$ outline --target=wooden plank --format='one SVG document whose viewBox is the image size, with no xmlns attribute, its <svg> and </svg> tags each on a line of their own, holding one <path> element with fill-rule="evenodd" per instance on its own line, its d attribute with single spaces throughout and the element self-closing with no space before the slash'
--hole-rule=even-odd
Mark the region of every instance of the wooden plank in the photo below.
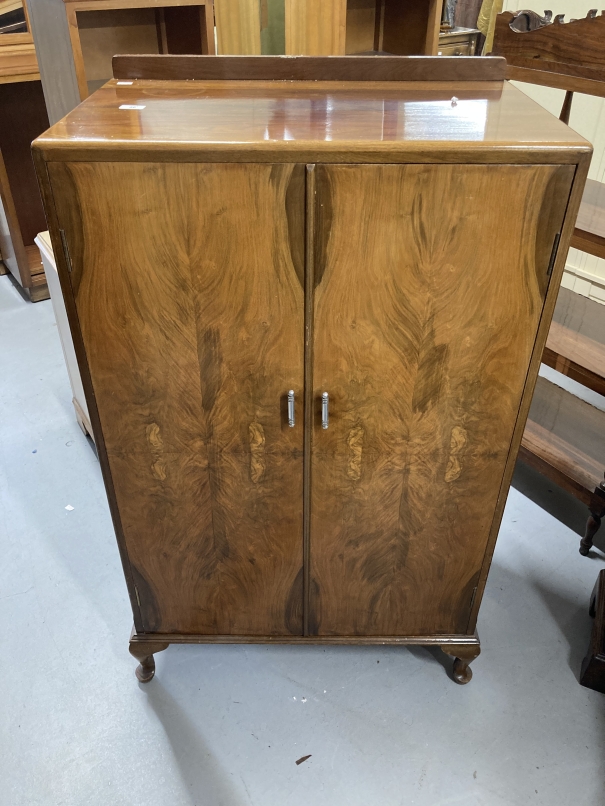
<svg viewBox="0 0 605 806">
<path fill-rule="evenodd" d="M 428 635 L 408 637 L 402 636 L 294 636 L 264 635 L 260 636 L 238 635 L 231 634 L 225 635 L 199 635 L 191 634 L 185 635 L 177 633 L 170 634 L 162 633 L 156 637 L 170 644 L 236 644 L 240 643 L 259 644 L 285 644 L 338 646 L 343 645 L 377 646 L 384 645 L 397 646 L 420 645 L 445 648 L 450 646 L 463 647 L 479 647 L 479 640 L 476 635 Z M 151 636 L 143 634 L 139 635 L 135 633 L 131 637 L 131 642 L 143 644 L 149 642 Z"/>
<path fill-rule="evenodd" d="M 605 259 L 605 244 L 604 239 L 576 228 L 571 239 L 570 246 L 600 258 Z"/>
<path fill-rule="evenodd" d="M 34 45 L 30 34 L 0 35 L 0 83 L 10 83 L 18 81 L 24 81 L 39 80 L 39 68 Z M 22 38 L 30 41 L 18 42 L 13 41 Z"/>
<path fill-rule="evenodd" d="M 346 45 L 347 0 L 285 0 L 286 55 L 325 56 L 345 56 Z"/>
<path fill-rule="evenodd" d="M 314 378 L 315 418 L 312 473 L 312 567 L 310 631 L 320 634 L 416 634 L 466 631 L 484 557 L 548 284 L 547 273 L 555 234 L 560 231 L 574 168 L 547 166 L 341 166 L 316 166 L 317 198 L 314 329 Z M 319 423 L 318 403 L 324 391 L 330 394 L 330 422 L 327 431 Z M 363 284 L 363 296 L 353 292 Z"/>
<path fill-rule="evenodd" d="M 230 55 L 252 56 L 261 54 L 260 15 L 259 0 L 215 0 L 214 4 L 218 47 L 218 52 L 221 56 Z"/>
<path fill-rule="evenodd" d="M 311 56 L 284 57 L 280 56 L 246 57 L 231 56 L 227 57 L 168 55 L 115 55 L 113 61 L 113 76 L 119 79 L 182 80 L 265 80 L 288 81 L 316 80 L 329 81 L 500 81 L 504 79 L 506 64 L 504 59 L 493 58 L 479 59 L 472 57 L 443 57 L 343 56 L 330 58 Z"/>
<path fill-rule="evenodd" d="M 538 469 L 545 470 L 547 475 L 557 481 L 563 477 L 565 486 L 587 503 L 595 487 L 601 481 L 605 467 L 605 412 L 599 410 L 545 379 L 540 377 L 537 382 L 523 439 L 523 453 L 520 457 L 532 463 L 529 453 L 538 459 Z"/>
<path fill-rule="evenodd" d="M 543 358 L 543 362 L 600 394 L 605 395 L 605 307 L 565 288 L 561 287 Z"/>
<path fill-rule="evenodd" d="M 514 80 L 546 86 L 574 92 L 578 92 L 605 98 L 605 82 L 599 79 L 592 79 L 588 77 L 582 77 L 561 72 L 546 71 L 545 69 L 537 69 L 529 64 L 525 66 L 508 65 L 506 69 L 506 79 Z M 559 70 L 564 70 L 559 65 Z"/>
<path fill-rule="evenodd" d="M 141 8 L 154 8 L 188 6 L 203 6 L 206 0 L 63 0 L 66 6 L 73 8 L 79 11 L 106 10 Z"/>
<path fill-rule="evenodd" d="M 145 631 L 302 635 L 302 464 L 304 171 L 302 166 L 149 164 L 63 164 L 49 166 L 60 228 L 65 231 L 72 272 L 68 271 L 94 391 L 86 393 L 97 444 L 104 442 L 123 534 Z M 296 390 L 298 427 L 288 428 L 285 405 L 288 389 Z M 104 221 L 100 249 L 98 221 Z M 98 404 L 100 430 L 94 422 Z"/>
</svg>

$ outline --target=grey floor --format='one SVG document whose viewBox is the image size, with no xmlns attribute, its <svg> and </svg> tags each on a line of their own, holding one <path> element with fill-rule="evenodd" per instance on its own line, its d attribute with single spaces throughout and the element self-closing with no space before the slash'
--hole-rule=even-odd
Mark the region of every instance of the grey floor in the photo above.
<svg viewBox="0 0 605 806">
<path fill-rule="evenodd" d="M 97 460 L 74 420 L 68 382 L 50 302 L 26 304 L 6 276 L 0 279 L 0 806 L 58 806 L 64 804 L 172 806 L 291 806 L 486 804 L 604 805 L 605 799 L 605 696 L 579 687 L 576 675 L 589 638 L 588 597 L 605 557 L 599 550 L 583 559 L 576 549 L 585 511 L 572 499 L 521 467 L 511 491 L 479 622 L 483 650 L 470 685 L 461 688 L 449 679 L 450 662 L 436 650 L 396 648 L 219 646 L 172 647 L 158 656 L 156 678 L 147 686 L 138 685 L 127 646 L 131 616 Z"/>
</svg>

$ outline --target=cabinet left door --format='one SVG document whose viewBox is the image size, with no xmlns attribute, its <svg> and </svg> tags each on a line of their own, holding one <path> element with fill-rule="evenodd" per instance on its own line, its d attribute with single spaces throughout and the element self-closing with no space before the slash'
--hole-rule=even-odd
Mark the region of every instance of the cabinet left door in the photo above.
<svg viewBox="0 0 605 806">
<path fill-rule="evenodd" d="M 63 232 L 71 285 L 102 433 L 118 514 L 118 539 L 123 541 L 145 632 L 223 635 L 285 635 L 302 633 L 302 421 L 304 325 L 304 168 L 297 165 L 49 162 L 48 167 L 59 227 Z M 296 393 L 296 426 L 288 426 L 287 391 Z"/>
</svg>

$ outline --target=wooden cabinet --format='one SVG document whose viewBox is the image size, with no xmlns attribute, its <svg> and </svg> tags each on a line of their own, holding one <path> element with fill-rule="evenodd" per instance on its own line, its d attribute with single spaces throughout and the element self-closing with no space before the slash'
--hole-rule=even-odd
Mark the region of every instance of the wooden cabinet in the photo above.
<svg viewBox="0 0 605 806">
<path fill-rule="evenodd" d="M 273 54 L 304 55 L 386 54 L 411 55 L 416 54 L 436 55 L 443 0 L 215 0 L 218 52 L 222 55 L 228 54 L 265 55 Z"/>
<path fill-rule="evenodd" d="M 26 297 L 34 301 L 48 299 L 48 288 L 39 253 L 33 240 L 38 232 L 46 228 L 46 224 L 30 150 L 31 142 L 48 127 L 49 122 L 42 90 L 33 40 L 29 28 L 27 11 L 21 0 L 0 3 L 0 116 L 2 123 L 0 127 L 0 261 L 0 274 L 10 273 Z"/>
<path fill-rule="evenodd" d="M 111 77 L 111 59 L 115 53 L 174 53 L 202 54 L 215 52 L 213 0 L 64 0 L 75 69 L 81 101 Z"/>
<path fill-rule="evenodd" d="M 447 56 L 472 56 L 476 54 L 478 38 L 480 34 L 479 29 L 473 29 L 460 27 L 456 27 L 449 30 L 443 31 L 439 34 L 438 47 L 438 55 Z"/>
<path fill-rule="evenodd" d="M 461 683 L 470 680 L 469 662 L 478 655 L 477 614 L 591 153 L 589 144 L 502 79 L 502 59 L 427 58 L 417 84 L 418 60 L 355 57 L 338 59 L 151 57 L 118 57 L 113 80 L 33 144 L 59 271 L 133 607 L 135 627 L 130 646 L 142 681 L 154 675 L 153 654 L 171 643 L 234 641 L 435 644 L 456 658 L 453 676 Z"/>
</svg>

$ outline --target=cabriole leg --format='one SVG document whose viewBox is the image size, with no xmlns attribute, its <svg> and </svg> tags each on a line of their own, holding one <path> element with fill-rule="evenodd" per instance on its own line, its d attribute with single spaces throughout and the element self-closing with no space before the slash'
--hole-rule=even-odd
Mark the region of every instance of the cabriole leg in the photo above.
<svg viewBox="0 0 605 806">
<path fill-rule="evenodd" d="M 153 677 L 155 673 L 155 662 L 153 654 L 166 649 L 169 645 L 168 643 L 151 639 L 137 639 L 136 636 L 131 636 L 129 647 L 130 652 L 139 662 L 139 666 L 135 669 L 135 674 L 138 680 L 142 683 L 149 682 Z"/>
<path fill-rule="evenodd" d="M 453 673 L 453 677 L 456 682 L 462 685 L 467 684 L 472 678 L 472 671 L 469 664 L 478 657 L 480 653 L 480 646 L 478 642 L 477 644 L 443 645 L 442 650 L 447 654 L 454 657 Z"/>
</svg>

